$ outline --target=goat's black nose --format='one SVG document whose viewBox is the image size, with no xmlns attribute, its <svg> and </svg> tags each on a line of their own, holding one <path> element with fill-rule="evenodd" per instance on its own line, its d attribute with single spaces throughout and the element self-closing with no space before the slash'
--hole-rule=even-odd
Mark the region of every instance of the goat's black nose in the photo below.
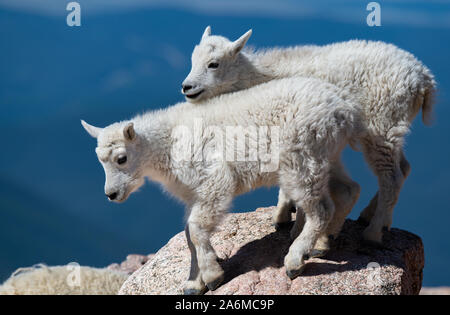
<svg viewBox="0 0 450 315">
<path fill-rule="evenodd" d="M 192 85 L 182 85 L 182 89 L 184 93 L 185 92 L 191 89 L 192 89 Z"/>
<path fill-rule="evenodd" d="M 117 194 L 115 191 L 114 193 L 108 194 L 107 193 L 107 197 L 110 199 L 108 200 L 115 200 L 117 198 Z"/>
</svg>

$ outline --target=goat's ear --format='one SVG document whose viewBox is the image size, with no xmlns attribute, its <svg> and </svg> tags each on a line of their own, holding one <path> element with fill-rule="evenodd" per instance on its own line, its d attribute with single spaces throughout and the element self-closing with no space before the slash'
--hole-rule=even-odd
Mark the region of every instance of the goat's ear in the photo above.
<svg viewBox="0 0 450 315">
<path fill-rule="evenodd" d="M 248 31 L 238 39 L 232 43 L 232 52 L 230 52 L 234 55 L 239 53 L 244 47 L 250 37 L 252 33 L 252 29 L 251 29 Z"/>
<path fill-rule="evenodd" d="M 81 123 L 84 128 L 92 137 L 97 138 L 100 133 L 102 129 L 103 128 L 96 127 L 91 125 L 87 123 L 83 120 L 81 120 Z"/>
<path fill-rule="evenodd" d="M 211 27 L 209 26 L 207 26 L 206 29 L 205 29 L 203 34 L 201 40 L 203 40 L 207 37 L 211 35 Z"/>
<path fill-rule="evenodd" d="M 135 139 L 136 138 L 136 134 L 134 128 L 134 126 L 133 122 L 129 122 L 123 129 L 123 134 L 126 140 L 131 141 Z"/>
</svg>

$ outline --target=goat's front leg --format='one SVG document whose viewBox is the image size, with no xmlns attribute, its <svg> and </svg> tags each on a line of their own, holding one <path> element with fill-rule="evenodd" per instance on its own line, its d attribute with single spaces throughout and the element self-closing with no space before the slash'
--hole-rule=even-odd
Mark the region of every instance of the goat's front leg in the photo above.
<svg viewBox="0 0 450 315">
<path fill-rule="evenodd" d="M 306 177 L 300 176 L 306 172 L 299 170 L 286 170 L 280 172 L 280 186 L 289 198 L 294 201 L 298 210 L 297 218 L 300 222 L 296 222 L 291 232 L 292 237 L 300 232 L 290 247 L 288 253 L 285 257 L 284 263 L 287 275 L 292 279 L 301 274 L 305 265 L 305 261 L 310 256 L 315 245 L 320 236 L 326 232 L 330 221 L 334 214 L 335 208 L 328 190 L 329 172 L 328 164 L 323 163 L 324 161 L 317 161 L 317 163 L 310 163 L 317 168 L 311 168 L 310 172 L 315 176 Z M 304 215 L 299 215 L 301 209 Z"/>
<path fill-rule="evenodd" d="M 310 254 L 311 257 L 322 257 L 328 252 L 331 246 L 330 243 L 330 237 L 335 240 L 340 232 L 347 216 L 351 211 L 359 196 L 360 190 L 359 185 L 350 178 L 340 160 L 337 160 L 332 163 L 328 185 L 330 197 L 331 197 L 335 208 L 334 215 L 328 226 L 326 232 L 320 235 L 313 249 Z M 299 209 L 297 213 L 297 219 L 291 231 L 291 239 L 295 240 L 301 232 L 305 222 L 303 210 Z"/>
<path fill-rule="evenodd" d="M 222 283 L 224 276 L 223 270 L 217 261 L 217 256 L 210 242 L 210 235 L 217 224 L 223 213 L 218 213 L 217 209 L 204 204 L 196 204 L 192 209 L 189 217 L 186 230 L 188 242 L 191 253 L 191 273 L 184 289 L 184 294 L 201 294 L 207 289 L 214 290 Z"/>
<path fill-rule="evenodd" d="M 334 206 L 330 196 L 323 196 L 323 198 L 319 200 L 312 200 L 306 203 L 302 202 L 302 205 L 298 205 L 304 210 L 306 220 L 302 231 L 290 247 L 289 251 L 285 258 L 284 263 L 286 269 L 286 273 L 292 280 L 302 273 L 305 265 L 305 260 L 309 258 L 312 251 L 320 235 L 325 232 L 334 212 Z"/>
<path fill-rule="evenodd" d="M 183 292 L 186 295 L 199 295 L 204 293 L 206 289 L 205 283 L 203 282 L 198 264 L 197 255 L 195 247 L 191 240 L 189 228 L 189 225 L 186 225 L 185 232 L 187 241 L 191 254 L 191 263 L 190 274 L 188 279 L 185 285 Z"/>
</svg>

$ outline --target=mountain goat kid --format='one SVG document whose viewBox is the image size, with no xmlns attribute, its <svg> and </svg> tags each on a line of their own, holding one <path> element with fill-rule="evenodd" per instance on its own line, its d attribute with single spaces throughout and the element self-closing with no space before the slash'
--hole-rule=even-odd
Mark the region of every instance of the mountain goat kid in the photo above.
<svg viewBox="0 0 450 315">
<path fill-rule="evenodd" d="M 361 110 L 364 125 L 368 131 L 365 138 L 361 139 L 362 150 L 366 160 L 378 179 L 379 191 L 361 214 L 360 219 L 369 223 L 363 234 L 365 240 L 381 244 L 383 227 L 391 228 L 392 220 L 392 213 L 403 184 L 410 171 L 410 166 L 403 152 L 404 136 L 408 133 L 411 122 L 422 108 L 423 121 L 429 120 L 432 109 L 432 97 L 436 84 L 430 70 L 411 54 L 392 45 L 381 42 L 355 40 L 323 46 L 299 46 L 283 49 L 277 48 L 256 52 L 243 49 L 251 34 L 251 30 L 233 42 L 221 36 L 212 36 L 209 25 L 203 34 L 200 44 L 196 46 L 192 54 L 192 69 L 182 85 L 182 92 L 189 102 L 200 104 L 206 99 L 225 93 L 245 89 L 270 80 L 295 76 L 314 77 L 336 85 L 340 88 L 338 95 L 344 100 L 350 100 Z M 345 204 L 351 204 L 359 195 L 359 185 L 348 178 L 344 182 L 332 174 L 330 181 L 330 194 Z M 275 223 L 281 224 L 290 219 L 291 203 L 281 189 L 277 212 L 274 216 Z"/>
<path fill-rule="evenodd" d="M 223 271 L 217 260 L 216 254 L 210 243 L 210 235 L 230 206 L 233 197 L 259 187 L 278 185 L 295 205 L 304 210 L 305 220 L 302 232 L 293 242 L 285 259 L 286 272 L 292 279 L 300 274 L 307 258 L 319 236 L 325 232 L 334 213 L 334 206 L 328 191 L 330 165 L 338 161 L 343 148 L 361 132 L 359 112 L 339 97 L 335 86 L 315 79 L 294 78 L 277 80 L 243 91 L 219 96 L 208 101 L 208 106 L 197 106 L 187 102 L 178 104 L 163 110 L 153 111 L 126 121 L 118 122 L 104 128 L 95 127 L 81 121 L 88 134 L 98 139 L 96 153 L 106 173 L 105 192 L 109 199 L 118 202 L 123 202 L 144 183 L 145 176 L 164 185 L 167 190 L 186 204 L 187 208 L 186 236 L 191 253 L 191 272 L 184 289 L 185 294 L 202 294 L 206 288 L 213 290 L 223 281 Z"/>
</svg>

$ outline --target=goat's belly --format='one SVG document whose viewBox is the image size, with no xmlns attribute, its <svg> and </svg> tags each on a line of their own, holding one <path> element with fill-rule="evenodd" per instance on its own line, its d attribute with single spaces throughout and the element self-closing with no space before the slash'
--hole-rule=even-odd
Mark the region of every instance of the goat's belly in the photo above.
<svg viewBox="0 0 450 315">
<path fill-rule="evenodd" d="M 250 175 L 241 177 L 237 182 L 239 183 L 236 188 L 235 195 L 240 195 L 262 187 L 269 187 L 278 186 L 278 174 L 275 172 L 264 172 L 266 173 L 261 173 L 254 176 Z"/>
</svg>

